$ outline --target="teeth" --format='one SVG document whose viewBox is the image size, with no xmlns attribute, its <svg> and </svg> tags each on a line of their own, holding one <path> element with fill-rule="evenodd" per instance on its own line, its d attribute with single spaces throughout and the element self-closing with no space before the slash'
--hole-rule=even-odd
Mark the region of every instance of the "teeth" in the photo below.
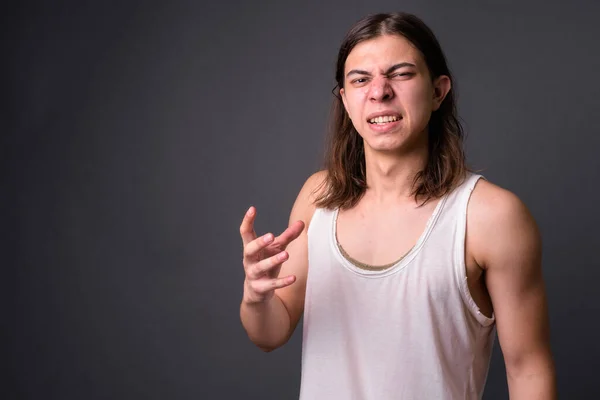
<svg viewBox="0 0 600 400">
<path fill-rule="evenodd" d="M 368 121 L 371 123 L 385 123 L 397 121 L 399 118 L 396 116 L 378 116 L 380 117 L 373 118 Z"/>
</svg>

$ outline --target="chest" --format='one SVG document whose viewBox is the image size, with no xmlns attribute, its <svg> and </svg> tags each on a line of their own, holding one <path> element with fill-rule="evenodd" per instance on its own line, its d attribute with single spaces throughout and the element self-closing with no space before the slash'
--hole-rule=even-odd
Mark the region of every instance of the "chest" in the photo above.
<svg viewBox="0 0 600 400">
<path fill-rule="evenodd" d="M 334 232 L 339 245 L 354 259 L 369 265 L 383 265 L 395 262 L 411 250 L 419 240 L 426 230 L 438 203 L 436 200 L 421 207 L 409 206 L 401 206 L 392 208 L 358 207 L 354 209 L 339 211 L 334 221 Z"/>
</svg>

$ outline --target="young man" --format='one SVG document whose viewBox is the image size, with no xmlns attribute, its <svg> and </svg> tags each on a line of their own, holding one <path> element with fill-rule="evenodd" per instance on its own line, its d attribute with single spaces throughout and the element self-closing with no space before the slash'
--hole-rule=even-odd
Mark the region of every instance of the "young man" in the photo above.
<svg viewBox="0 0 600 400">
<path fill-rule="evenodd" d="M 482 397 L 496 328 L 506 364 L 511 399 L 555 399 L 554 367 L 550 351 L 545 293 L 541 270 L 541 240 L 536 224 L 525 206 L 516 196 L 466 169 L 462 147 L 463 132 L 457 119 L 451 74 L 436 38 L 423 22 L 407 13 L 373 15 L 358 22 L 346 35 L 338 56 L 336 79 L 340 91 L 334 104 L 334 120 L 327 169 L 311 176 L 300 192 L 291 213 L 289 228 L 276 238 L 270 233 L 257 239 L 253 226 L 257 211 L 251 206 L 240 227 L 244 248 L 245 283 L 240 318 L 251 340 L 266 352 L 285 344 L 304 314 L 301 399 L 473 399 Z"/>
</svg>

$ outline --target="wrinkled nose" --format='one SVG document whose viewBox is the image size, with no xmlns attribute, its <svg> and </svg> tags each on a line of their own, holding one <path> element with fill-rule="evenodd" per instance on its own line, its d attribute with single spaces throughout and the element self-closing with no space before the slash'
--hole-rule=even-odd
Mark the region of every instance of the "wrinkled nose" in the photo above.
<svg viewBox="0 0 600 400">
<path fill-rule="evenodd" d="M 394 97 L 393 89 L 385 77 L 375 77 L 372 81 L 369 90 L 369 96 L 370 100 L 376 102 L 387 101 Z"/>
</svg>

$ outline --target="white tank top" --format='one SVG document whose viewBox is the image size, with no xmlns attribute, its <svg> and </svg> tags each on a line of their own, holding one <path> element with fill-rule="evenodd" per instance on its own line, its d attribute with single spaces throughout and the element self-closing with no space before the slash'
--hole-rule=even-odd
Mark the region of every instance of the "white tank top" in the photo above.
<svg viewBox="0 0 600 400">
<path fill-rule="evenodd" d="M 467 204 L 471 193 L 480 175 L 469 173 L 463 183 L 439 201 L 416 245 L 401 261 L 382 271 L 374 271 L 358 268 L 342 255 L 335 240 L 337 210 L 316 209 L 308 230 L 309 265 L 305 299 L 300 400 L 338 399 L 343 400 L 429 399 L 478 399 L 482 397 L 495 335 L 494 315 L 490 319 L 482 314 L 469 293 L 464 259 Z"/>
</svg>

